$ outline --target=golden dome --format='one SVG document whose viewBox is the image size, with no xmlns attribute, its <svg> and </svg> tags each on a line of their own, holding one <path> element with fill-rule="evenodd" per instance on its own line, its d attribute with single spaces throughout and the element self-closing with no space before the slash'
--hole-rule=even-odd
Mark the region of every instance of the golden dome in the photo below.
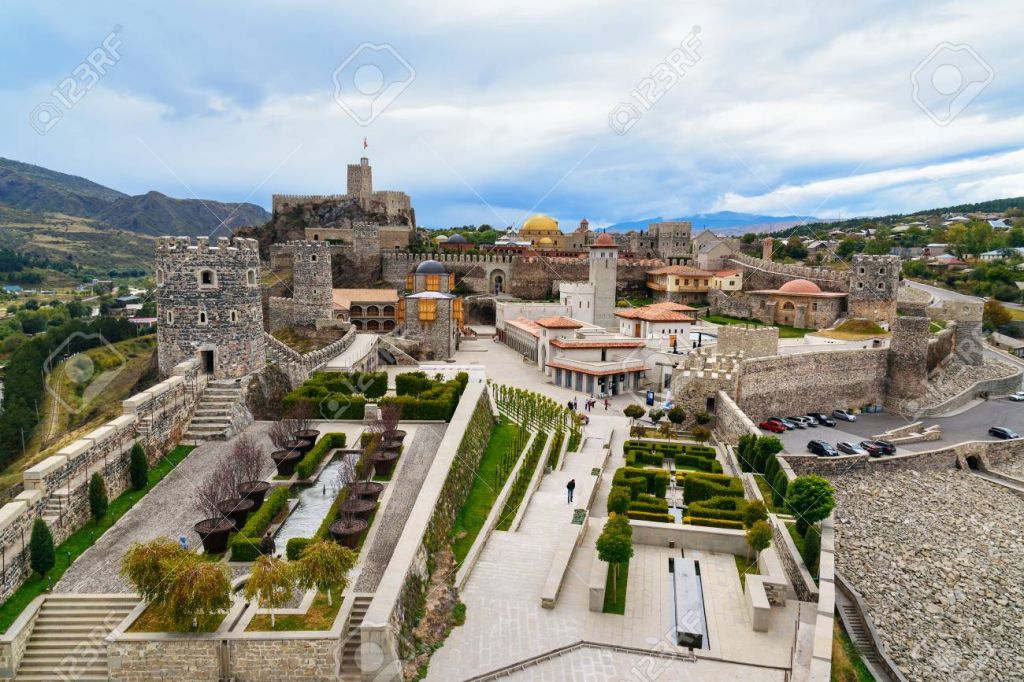
<svg viewBox="0 0 1024 682">
<path fill-rule="evenodd" d="M 530 217 L 524 221 L 520 230 L 520 235 L 528 236 L 532 234 L 540 234 L 559 233 L 558 221 L 544 214 L 537 214 Z"/>
<path fill-rule="evenodd" d="M 435 242 L 438 243 L 446 243 L 449 239 L 447 235 L 441 235 L 435 237 Z"/>
<path fill-rule="evenodd" d="M 550 237 L 544 237 L 539 240 L 538 244 L 541 246 L 553 246 L 554 242 Z"/>
</svg>

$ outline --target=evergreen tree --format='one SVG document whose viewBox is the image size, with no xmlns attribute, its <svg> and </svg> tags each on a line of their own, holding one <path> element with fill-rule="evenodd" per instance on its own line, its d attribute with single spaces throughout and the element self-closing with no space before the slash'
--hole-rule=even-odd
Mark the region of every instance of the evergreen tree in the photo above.
<svg viewBox="0 0 1024 682">
<path fill-rule="evenodd" d="M 43 519 L 37 517 L 33 523 L 30 539 L 29 551 L 30 555 L 30 568 L 44 577 L 48 571 L 52 569 L 55 563 L 55 552 L 53 538 L 47 525 Z"/>
<path fill-rule="evenodd" d="M 135 490 L 141 490 L 145 488 L 148 482 L 148 462 L 145 452 L 140 443 L 136 442 L 132 447 L 130 455 L 130 463 L 129 470 L 132 488 Z"/>
<path fill-rule="evenodd" d="M 95 472 L 90 480 L 89 487 L 89 497 L 90 513 L 94 521 L 97 522 L 105 515 L 108 507 L 108 498 L 105 483 L 99 472 Z"/>
</svg>

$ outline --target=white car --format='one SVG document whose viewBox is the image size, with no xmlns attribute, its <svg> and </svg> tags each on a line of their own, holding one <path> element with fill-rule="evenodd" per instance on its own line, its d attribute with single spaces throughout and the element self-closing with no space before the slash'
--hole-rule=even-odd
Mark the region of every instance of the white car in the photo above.
<svg viewBox="0 0 1024 682">
<path fill-rule="evenodd" d="M 851 411 L 843 409 L 835 409 L 831 415 L 836 419 L 848 422 L 855 422 L 857 419 L 856 415 L 851 412 Z"/>
<path fill-rule="evenodd" d="M 1020 402 L 1024 401 L 1024 391 L 1018 391 L 1009 396 L 1009 399 L 1012 401 Z"/>
</svg>

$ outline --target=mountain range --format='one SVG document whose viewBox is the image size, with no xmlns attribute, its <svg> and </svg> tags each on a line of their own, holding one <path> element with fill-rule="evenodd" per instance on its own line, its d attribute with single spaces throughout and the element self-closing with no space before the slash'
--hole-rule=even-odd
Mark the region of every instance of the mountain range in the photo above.
<svg viewBox="0 0 1024 682">
<path fill-rule="evenodd" d="M 627 232 L 633 230 L 647 230 L 651 223 L 690 221 L 695 233 L 706 228 L 718 233 L 739 234 L 750 232 L 772 232 L 789 228 L 799 224 L 813 222 L 817 223 L 826 222 L 821 219 L 809 216 L 774 216 L 726 211 L 721 211 L 667 219 L 660 217 L 642 219 L 614 224 L 603 229 L 612 232 Z"/>
<path fill-rule="evenodd" d="M 264 224 L 271 215 L 260 206 L 249 203 L 225 203 L 201 199 L 176 199 L 154 191 L 134 197 L 83 178 L 0 157 L 0 205 L 35 213 L 56 213 L 90 219 L 98 226 L 131 231 L 143 235 L 158 236 L 162 235 L 217 236 L 228 235 L 234 227 Z"/>
</svg>

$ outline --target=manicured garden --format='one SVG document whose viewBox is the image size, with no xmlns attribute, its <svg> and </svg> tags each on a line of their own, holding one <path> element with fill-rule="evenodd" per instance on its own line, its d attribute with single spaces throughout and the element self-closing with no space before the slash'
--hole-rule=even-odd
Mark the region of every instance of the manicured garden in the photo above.
<svg viewBox="0 0 1024 682">
<path fill-rule="evenodd" d="M 305 382 L 284 396 L 282 404 L 286 413 L 295 411 L 298 405 L 304 404 L 306 413 L 319 415 L 326 419 L 363 419 L 366 401 L 382 397 L 387 392 L 388 380 L 386 372 L 352 372 L 348 373 L 336 372 L 314 372 Z"/>
<path fill-rule="evenodd" d="M 54 549 L 52 567 L 47 570 L 45 577 L 35 571 L 0 607 L 0 630 L 6 631 L 33 599 L 46 591 L 49 585 L 56 583 L 71 564 L 169 473 L 194 450 L 193 446 L 179 445 L 157 461 L 155 465 L 146 472 L 145 485 L 137 489 L 131 488 L 108 504 L 104 513 L 98 520 L 90 519 L 86 524 Z"/>
<path fill-rule="evenodd" d="M 662 467 L 665 459 L 673 459 L 677 470 L 698 471 L 722 473 L 722 465 L 717 461 L 715 448 L 710 446 L 686 443 L 634 440 L 624 442 L 624 454 L 627 466 L 639 465 Z"/>
</svg>

